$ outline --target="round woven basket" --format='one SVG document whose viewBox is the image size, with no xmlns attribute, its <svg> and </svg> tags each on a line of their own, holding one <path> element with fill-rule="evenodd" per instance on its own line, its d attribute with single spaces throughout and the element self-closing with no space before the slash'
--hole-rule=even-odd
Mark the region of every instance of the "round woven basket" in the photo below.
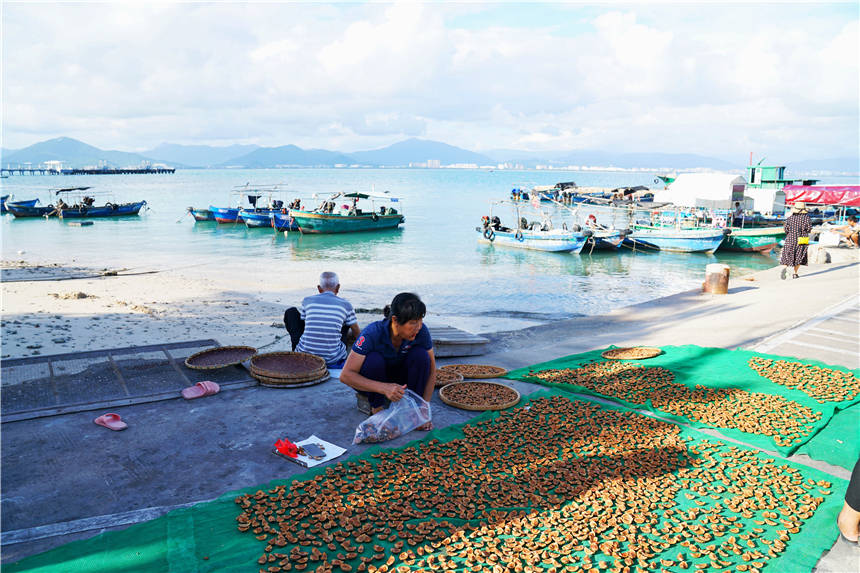
<svg viewBox="0 0 860 573">
<path fill-rule="evenodd" d="M 461 409 L 475 411 L 503 410 L 511 407 L 519 403 L 521 396 L 517 390 L 508 386 L 494 382 L 477 382 L 463 381 L 449 384 L 440 389 L 439 396 L 442 401 L 451 406 Z M 485 385 L 498 386 L 499 390 L 510 391 L 514 393 L 516 397 L 503 404 L 495 404 L 475 405 L 458 402 L 447 395 L 454 388 L 461 386 L 471 384 L 480 384 Z"/>
<path fill-rule="evenodd" d="M 276 378 L 271 378 L 252 374 L 252 376 L 258 380 L 262 386 L 274 388 L 298 388 L 316 385 L 326 381 L 330 378 L 330 376 L 327 370 L 324 375 L 315 379 L 299 382 Z"/>
<path fill-rule="evenodd" d="M 439 369 L 448 372 L 455 372 L 461 375 L 465 379 L 484 379 L 497 378 L 507 374 L 507 370 L 503 368 L 489 365 L 471 364 L 452 364 L 443 366 Z"/>
<path fill-rule="evenodd" d="M 315 380 L 326 374 L 328 372 L 325 366 L 305 375 L 289 376 L 271 376 L 266 373 L 266 371 L 261 371 L 253 366 L 250 369 L 252 376 L 262 376 L 267 378 L 278 379 L 295 383 Z"/>
<path fill-rule="evenodd" d="M 326 365 L 323 359 L 311 354 L 299 352 L 273 352 L 256 355 L 251 359 L 251 371 L 263 376 L 273 378 L 305 378 L 326 369 Z"/>
<path fill-rule="evenodd" d="M 189 356 L 185 360 L 185 365 L 189 368 L 197 370 L 213 370 L 239 364 L 251 358 L 257 354 L 257 349 L 249 346 L 226 346 L 220 347 L 212 348 L 195 353 Z"/>
<path fill-rule="evenodd" d="M 462 375 L 456 371 L 436 369 L 436 387 L 442 387 L 449 384 L 463 381 L 464 379 Z"/>
<path fill-rule="evenodd" d="M 604 351 L 601 356 L 608 359 L 619 360 L 635 360 L 651 358 L 659 355 L 663 352 L 660 348 L 652 347 L 626 347 L 622 348 L 616 348 Z"/>
</svg>

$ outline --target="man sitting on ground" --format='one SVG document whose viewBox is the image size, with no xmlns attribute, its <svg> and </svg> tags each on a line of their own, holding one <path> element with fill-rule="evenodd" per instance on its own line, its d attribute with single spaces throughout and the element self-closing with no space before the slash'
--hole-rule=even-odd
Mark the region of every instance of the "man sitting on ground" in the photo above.
<svg viewBox="0 0 860 573">
<path fill-rule="evenodd" d="M 847 225 L 836 227 L 834 230 L 849 240 L 855 247 L 860 245 L 860 226 L 855 216 L 852 215 L 847 217 Z"/>
<path fill-rule="evenodd" d="M 341 368 L 347 356 L 347 347 L 361 334 L 353 307 L 347 300 L 337 296 L 340 288 L 338 275 L 333 272 L 323 272 L 320 276 L 317 294 L 304 298 L 300 311 L 294 307 L 288 308 L 284 315 L 284 323 L 290 335 L 293 351 L 311 353 L 324 359 L 329 368 Z"/>
</svg>

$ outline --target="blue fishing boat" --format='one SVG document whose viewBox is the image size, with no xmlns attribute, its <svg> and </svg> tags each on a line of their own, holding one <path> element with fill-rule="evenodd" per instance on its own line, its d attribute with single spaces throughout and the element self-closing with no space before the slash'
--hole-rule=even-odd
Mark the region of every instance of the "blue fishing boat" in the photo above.
<svg viewBox="0 0 860 573">
<path fill-rule="evenodd" d="M 289 213 L 302 233 L 345 233 L 398 228 L 406 219 L 394 206 L 382 205 L 377 208 L 376 204 L 381 202 L 396 203 L 400 206 L 400 199 L 396 197 L 358 193 L 335 193 L 314 210 L 290 209 Z M 340 198 L 352 199 L 352 204 L 343 204 L 339 209 L 336 204 Z M 358 202 L 365 201 L 363 205 Z"/>
<path fill-rule="evenodd" d="M 503 228 L 496 230 L 491 227 L 475 227 L 481 235 L 478 241 L 483 244 L 491 244 L 495 246 L 550 252 L 560 252 L 581 253 L 590 232 L 579 232 L 561 229 L 544 230 L 538 229 L 507 229 Z"/>
<path fill-rule="evenodd" d="M 620 231 L 616 230 L 595 229 L 588 241 L 588 247 L 601 250 L 612 250 L 620 248 L 624 240 L 625 234 Z"/>
<path fill-rule="evenodd" d="M 245 209 L 239 210 L 239 219 L 243 221 L 248 228 L 273 228 L 273 211 L 269 210 L 259 210 L 253 211 Z"/>
<path fill-rule="evenodd" d="M 187 210 L 193 217 L 195 221 L 215 221 L 215 217 L 211 210 L 207 209 L 197 209 L 193 207 L 189 206 Z"/>
<path fill-rule="evenodd" d="M 29 205 L 24 203 L 12 202 L 6 202 L 7 211 L 11 213 L 14 217 L 19 218 L 54 216 L 57 214 L 56 209 L 52 203 L 47 206 L 37 206 L 38 198 L 32 202 L 28 201 Z"/>
<path fill-rule="evenodd" d="M 227 207 L 209 206 L 208 210 L 212 213 L 214 220 L 223 224 L 244 222 L 241 212 L 260 213 L 269 213 L 276 210 L 280 211 L 285 208 L 284 201 L 281 197 L 285 192 L 283 188 L 284 184 L 260 185 L 251 186 L 250 182 L 236 188 L 231 192 L 232 198 L 231 202 L 237 207 Z"/>
<path fill-rule="evenodd" d="M 295 219 L 288 213 L 283 213 L 277 212 L 272 214 L 272 220 L 273 226 L 276 230 L 281 232 L 290 231 L 299 231 L 299 226 Z"/>
<path fill-rule="evenodd" d="M 698 252 L 713 253 L 723 241 L 727 230 L 702 228 L 694 229 L 688 229 L 673 227 L 656 227 L 641 225 L 634 225 L 633 232 L 625 238 L 625 243 L 634 247 L 643 247 L 672 252 Z"/>
<path fill-rule="evenodd" d="M 109 202 L 100 206 L 82 204 L 64 208 L 57 208 L 58 216 L 62 219 L 97 218 L 131 216 L 138 215 L 141 209 L 147 204 L 145 200 L 140 201 L 125 203 L 113 203 Z"/>
<path fill-rule="evenodd" d="M 0 212 L 4 213 L 11 212 L 7 207 L 7 203 L 10 204 L 14 204 L 20 208 L 35 207 L 39 201 L 39 199 L 23 200 L 25 201 L 10 200 L 11 195 L 6 195 L 1 197 L 0 198 Z"/>
</svg>

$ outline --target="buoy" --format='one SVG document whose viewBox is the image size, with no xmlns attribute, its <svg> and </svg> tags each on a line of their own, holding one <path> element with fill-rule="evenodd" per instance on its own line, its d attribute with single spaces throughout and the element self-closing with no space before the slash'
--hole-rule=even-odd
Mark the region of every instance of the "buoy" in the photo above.
<svg viewBox="0 0 860 573">
<path fill-rule="evenodd" d="M 706 276 L 703 285 L 703 292 L 713 294 L 727 294 L 728 290 L 728 285 L 730 270 L 729 266 L 724 264 L 715 263 L 706 265 Z"/>
</svg>

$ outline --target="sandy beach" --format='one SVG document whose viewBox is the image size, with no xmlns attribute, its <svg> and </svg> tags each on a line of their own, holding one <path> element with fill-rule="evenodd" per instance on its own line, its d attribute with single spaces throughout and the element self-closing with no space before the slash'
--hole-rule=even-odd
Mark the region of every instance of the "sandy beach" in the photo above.
<svg viewBox="0 0 860 573">
<path fill-rule="evenodd" d="M 82 351 L 100 348 L 114 348 L 215 337 L 222 345 L 240 344 L 288 351 L 282 318 L 285 307 L 300 302 L 302 297 L 313 293 L 307 288 L 285 289 L 281 294 L 253 289 L 253 279 L 244 281 L 180 270 L 157 271 L 96 268 L 6 260 L 2 264 L 2 359 Z M 359 313 L 360 325 L 376 319 L 376 314 Z M 316 280 L 306 276 L 311 289 Z"/>
</svg>

